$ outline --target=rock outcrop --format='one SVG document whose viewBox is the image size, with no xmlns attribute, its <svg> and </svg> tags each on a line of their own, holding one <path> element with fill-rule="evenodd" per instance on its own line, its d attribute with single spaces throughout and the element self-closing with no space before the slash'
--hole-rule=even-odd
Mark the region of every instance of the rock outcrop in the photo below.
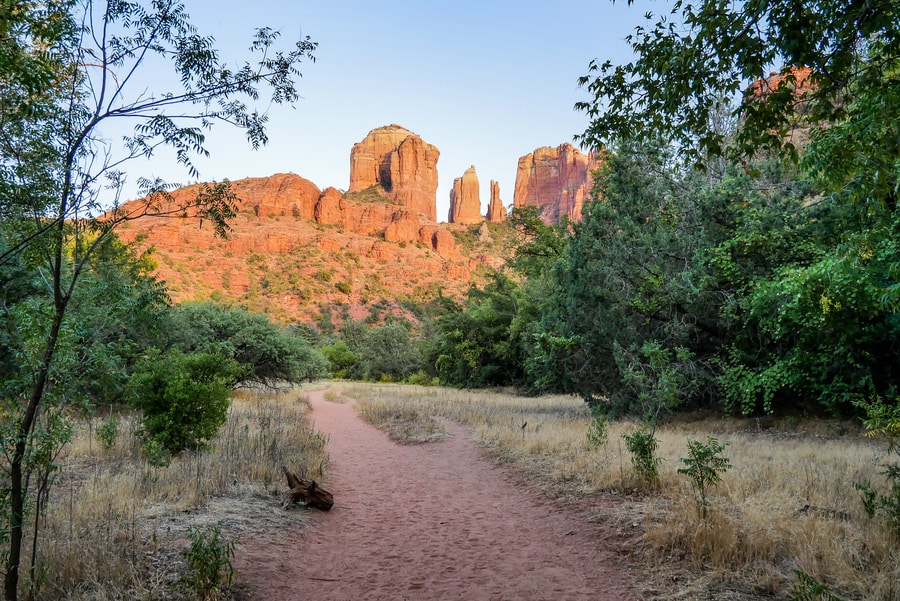
<svg viewBox="0 0 900 601">
<path fill-rule="evenodd" d="M 494 180 L 490 180 L 490 200 L 486 216 L 486 221 L 493 223 L 500 223 L 506 221 L 507 217 L 507 211 L 500 198 L 499 187 L 499 183 Z"/>
<path fill-rule="evenodd" d="M 398 125 L 390 125 L 372 130 L 362 141 L 354 145 L 351 151 L 350 185 L 349 192 L 358 192 L 375 185 L 380 185 L 394 202 L 423 215 L 432 221 L 436 221 L 436 192 L 438 184 L 437 163 L 440 153 L 436 147 L 423 141 L 420 137 Z"/>
<path fill-rule="evenodd" d="M 794 91 L 795 96 L 800 97 L 805 93 L 813 89 L 813 83 L 811 77 L 812 73 L 812 69 L 807 67 L 791 67 L 780 72 L 776 71 L 771 71 L 769 77 L 757 80 L 750 85 L 745 92 L 745 98 L 761 98 L 781 88 L 785 83 L 789 74 L 794 78 L 790 83 Z"/>
<path fill-rule="evenodd" d="M 519 159 L 513 203 L 515 207 L 534 206 L 538 208 L 541 219 L 547 223 L 558 223 L 563 214 L 573 221 L 581 220 L 583 204 L 592 186 L 591 171 L 597 167 L 597 162 L 592 155 L 583 153 L 567 142 L 555 148 L 542 147 Z"/>
<path fill-rule="evenodd" d="M 482 222 L 480 198 L 480 186 L 474 165 L 464 172 L 462 177 L 454 179 L 453 188 L 450 193 L 450 206 L 448 219 L 449 223 L 470 224 Z"/>
</svg>

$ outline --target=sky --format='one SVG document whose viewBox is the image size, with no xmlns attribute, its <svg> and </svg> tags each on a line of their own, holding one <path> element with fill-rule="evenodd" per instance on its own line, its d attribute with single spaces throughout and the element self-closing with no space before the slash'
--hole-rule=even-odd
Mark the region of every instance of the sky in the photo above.
<svg viewBox="0 0 900 601">
<path fill-rule="evenodd" d="M 518 158 L 542 146 L 558 146 L 588 128 L 587 117 L 572 107 L 589 96 L 577 83 L 592 59 L 626 62 L 632 58 L 624 38 L 641 22 L 648 8 L 659 10 L 666 3 L 593 1 L 427 0 L 336 1 L 276 0 L 186 0 L 188 11 L 201 32 L 215 37 L 223 58 L 233 56 L 237 67 L 256 27 L 267 26 L 280 31 L 283 41 L 308 36 L 319 44 L 315 62 L 303 62 L 298 87 L 302 97 L 293 107 L 263 106 L 269 113 L 269 144 L 253 152 L 240 132 L 219 126 L 207 137 L 211 157 L 196 162 L 203 181 L 265 176 L 290 171 L 310 180 L 322 189 L 331 186 L 344 190 L 349 186 L 350 149 L 373 129 L 396 122 L 439 148 L 437 207 L 438 221 L 446 221 L 453 180 L 474 164 L 480 183 L 483 214 L 490 196 L 489 180 L 498 180 L 504 205 L 512 205 Z M 172 161 L 159 156 L 128 180 L 150 175 L 187 184 L 191 178 Z"/>
</svg>

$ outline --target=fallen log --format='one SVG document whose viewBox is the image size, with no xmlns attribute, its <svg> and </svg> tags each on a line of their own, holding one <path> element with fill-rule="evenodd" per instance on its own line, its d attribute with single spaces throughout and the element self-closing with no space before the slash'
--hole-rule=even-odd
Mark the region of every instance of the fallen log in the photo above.
<svg viewBox="0 0 900 601">
<path fill-rule="evenodd" d="M 288 482 L 289 490 L 285 498 L 283 505 L 285 509 L 292 503 L 302 501 L 308 505 L 326 511 L 330 510 L 334 503 L 332 494 L 319 486 L 314 480 L 306 480 L 301 478 L 283 466 L 283 470 Z"/>
</svg>

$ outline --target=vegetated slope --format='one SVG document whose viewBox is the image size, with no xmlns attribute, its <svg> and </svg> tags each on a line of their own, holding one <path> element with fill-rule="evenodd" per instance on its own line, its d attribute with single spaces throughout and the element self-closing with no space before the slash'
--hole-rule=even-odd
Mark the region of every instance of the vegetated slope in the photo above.
<svg viewBox="0 0 900 601">
<path fill-rule="evenodd" d="M 174 300 L 210 300 L 238 303 L 254 311 L 264 311 L 281 321 L 314 320 L 328 307 L 341 306 L 355 318 L 365 317 L 369 306 L 398 307 L 402 304 L 427 302 L 441 295 L 459 299 L 472 284 L 480 284 L 491 270 L 502 266 L 513 245 L 514 233 L 508 225 L 486 223 L 467 225 L 436 223 L 389 200 L 378 187 L 345 195 L 332 188 L 322 192 L 311 182 L 293 174 L 279 174 L 264 178 L 250 178 L 231 183 L 237 198 L 237 215 L 230 221 L 231 229 L 226 239 L 217 238 L 209 222 L 196 215 L 144 216 L 124 224 L 119 231 L 122 240 L 135 243 L 140 250 L 152 250 L 158 276 L 165 281 Z M 176 190 L 163 204 L 198 192 L 199 184 Z"/>
</svg>

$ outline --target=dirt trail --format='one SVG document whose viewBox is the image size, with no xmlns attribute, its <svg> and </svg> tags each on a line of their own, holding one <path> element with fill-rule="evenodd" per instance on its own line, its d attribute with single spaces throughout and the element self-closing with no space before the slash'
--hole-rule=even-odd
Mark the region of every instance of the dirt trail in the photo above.
<svg viewBox="0 0 900 601">
<path fill-rule="evenodd" d="M 469 600 L 637 600 L 622 562 L 605 542 L 602 527 L 579 518 L 576 512 L 560 511 L 502 469 L 483 458 L 465 428 L 448 423 L 451 436 L 445 441 L 416 446 L 399 446 L 357 416 L 352 405 L 331 403 L 315 392 L 310 394 L 316 428 L 329 436 L 328 451 L 331 456 L 329 489 L 335 494 L 335 505 L 330 513 L 317 513 L 314 526 L 292 536 L 292 542 L 242 541 L 234 564 L 251 598 L 271 601 L 302 599 L 313 601 L 464 599 Z"/>
</svg>

